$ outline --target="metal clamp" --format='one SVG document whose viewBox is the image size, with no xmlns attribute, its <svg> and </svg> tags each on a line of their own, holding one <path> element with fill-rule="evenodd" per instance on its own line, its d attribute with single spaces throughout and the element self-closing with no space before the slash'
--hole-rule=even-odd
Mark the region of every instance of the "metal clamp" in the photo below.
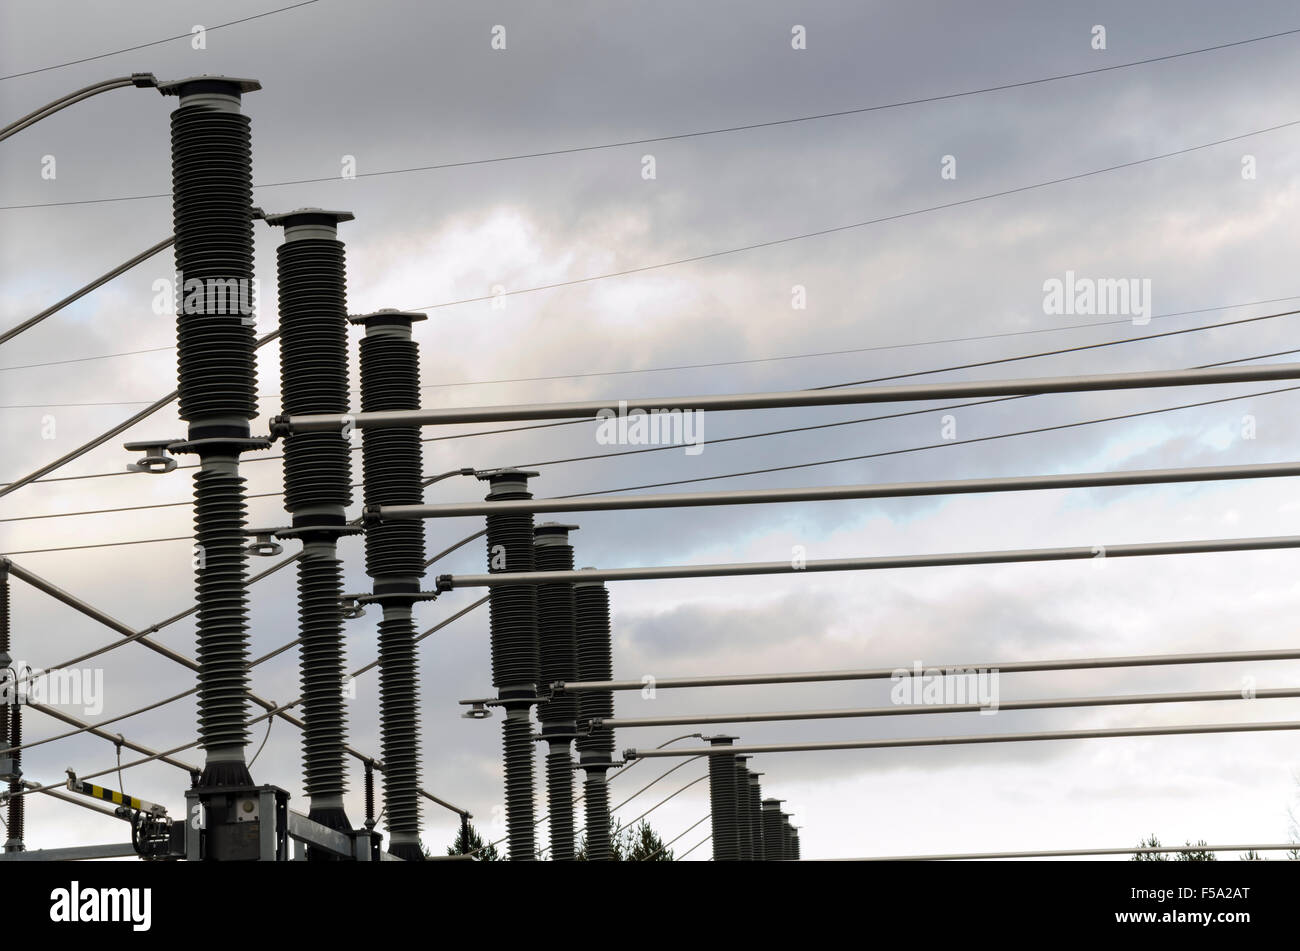
<svg viewBox="0 0 1300 951">
<path fill-rule="evenodd" d="M 245 534 L 254 536 L 255 540 L 245 547 L 245 551 L 251 555 L 263 557 L 271 557 L 281 554 L 284 550 L 283 546 L 272 537 L 277 529 L 249 529 Z"/>
<path fill-rule="evenodd" d="M 470 708 L 460 716 L 463 718 L 470 719 L 484 719 L 489 718 L 493 715 L 488 708 L 489 704 L 495 704 L 495 698 L 485 698 L 487 699 L 467 700 L 458 701 L 460 705 L 464 705 Z"/>
<path fill-rule="evenodd" d="M 172 439 L 167 440 L 126 442 L 123 447 L 129 451 L 144 453 L 137 461 L 126 466 L 127 471 L 155 474 L 169 473 L 177 467 L 177 460 L 169 454 L 169 447 L 178 440 Z"/>
<path fill-rule="evenodd" d="M 340 599 L 341 615 L 343 619 L 349 620 L 358 618 L 364 616 L 365 612 L 365 606 L 361 602 L 358 595 L 343 595 Z"/>
</svg>

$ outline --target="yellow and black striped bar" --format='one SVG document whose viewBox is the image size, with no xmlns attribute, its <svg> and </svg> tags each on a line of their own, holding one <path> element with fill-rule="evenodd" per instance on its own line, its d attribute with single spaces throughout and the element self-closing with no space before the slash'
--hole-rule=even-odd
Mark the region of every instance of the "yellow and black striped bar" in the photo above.
<svg viewBox="0 0 1300 951">
<path fill-rule="evenodd" d="M 166 810 L 163 806 L 133 797 L 125 795 L 121 792 L 86 782 L 69 778 L 67 785 L 67 789 L 90 797 L 117 805 L 123 805 L 133 810 L 161 816 L 166 814 Z"/>
</svg>

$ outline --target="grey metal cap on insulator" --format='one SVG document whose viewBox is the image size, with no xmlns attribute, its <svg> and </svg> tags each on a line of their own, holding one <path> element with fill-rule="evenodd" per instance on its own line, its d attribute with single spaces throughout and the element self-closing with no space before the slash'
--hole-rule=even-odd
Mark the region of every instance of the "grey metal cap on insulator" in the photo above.
<svg viewBox="0 0 1300 951">
<path fill-rule="evenodd" d="M 242 94 L 263 89 L 258 80 L 214 75 L 201 75 L 183 79 L 157 83 L 156 87 L 161 95 L 179 97 L 181 107 L 197 106 L 217 111 L 239 112 Z"/>
</svg>

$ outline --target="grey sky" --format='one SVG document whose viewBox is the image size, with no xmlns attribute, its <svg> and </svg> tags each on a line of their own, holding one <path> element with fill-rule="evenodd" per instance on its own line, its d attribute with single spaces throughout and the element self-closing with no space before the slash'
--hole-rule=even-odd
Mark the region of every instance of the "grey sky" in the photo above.
<svg viewBox="0 0 1300 951">
<path fill-rule="evenodd" d="M 346 209 L 351 311 L 419 307 L 650 265 L 883 217 L 1087 172 L 1300 120 L 1293 98 L 1299 35 L 1079 78 L 865 114 L 574 154 L 369 177 L 372 172 L 555 150 L 832 112 L 1086 70 L 1298 28 L 1294 3 L 628 3 L 320 3 L 209 33 L 205 51 L 181 41 L 0 82 L 0 111 L 12 117 L 99 78 L 145 69 L 167 79 L 207 72 L 259 78 L 265 87 L 244 100 L 254 128 L 254 182 L 330 178 L 254 192 L 268 212 L 309 205 Z M 1059 329 L 1106 318 L 1044 315 L 1043 281 L 1065 275 L 1150 279 L 1155 315 L 1300 295 L 1294 272 L 1300 126 L 1088 178 L 738 254 L 488 302 L 434 308 L 418 330 L 426 385 L 429 406 L 790 389 L 922 370 L 1294 309 L 1296 300 L 1107 327 Z M 619 677 L 1284 647 L 1290 644 L 1295 554 L 1276 552 L 1140 560 L 613 585 Z M 805 857 L 1127 845 L 1153 831 L 1166 841 L 1283 842 L 1296 793 L 1294 735 L 1288 733 L 767 756 L 750 763 L 797 816 Z M 870 502 L 576 515 L 579 563 L 607 566 L 785 559 L 800 544 L 811 558 L 1297 533 L 1300 511 L 1282 481 Z M 1295 458 L 1294 393 L 1055 432 L 699 484 L 735 488 L 1279 461 Z M 0 152 L 0 206 L 151 195 L 170 190 L 167 117 L 175 102 L 132 88 L 79 104 L 5 142 Z M 170 232 L 169 199 L 0 210 L 3 327 L 28 316 Z M 174 386 L 174 351 L 0 372 L 5 479 L 19 476 L 90 438 Z M 939 411 L 788 436 L 545 467 L 535 491 L 556 496 L 941 443 Z M 456 701 L 490 690 L 485 613 L 472 613 L 421 644 L 426 788 L 470 809 L 489 832 L 500 797 L 498 726 L 460 719 Z M 117 49 L 274 8 L 268 0 L 228 3 L 9 3 L 0 17 L 0 76 Z M 747 726 L 732 731 L 748 742 L 1068 728 L 1096 725 L 1299 719 L 1300 701 L 1268 701 Z M 157 257 L 2 348 L 0 368 L 175 345 L 173 321 L 151 310 L 153 280 L 171 276 L 171 256 Z M 16 560 L 133 624 L 149 625 L 190 603 L 189 547 L 183 542 L 19 556 Z M 1298 316 L 923 379 L 970 379 L 1184 367 L 1291 349 Z M 1274 389 L 1283 383 L 1043 397 L 952 411 L 960 439 Z M 1251 673 L 1262 687 L 1294 684 L 1300 664 L 1004 676 L 1004 698 L 1235 688 Z M 618 711 L 648 715 L 887 703 L 887 684 L 620 694 Z M 188 534 L 188 506 L 121 514 L 0 523 L 4 552 Z M 0 517 L 188 500 L 188 475 L 178 473 L 32 485 L 0 501 Z M 552 460 L 602 451 L 589 426 L 428 443 L 425 472 Z M 114 636 L 15 583 L 15 655 L 36 665 L 57 662 Z M 105 657 L 106 717 L 191 686 L 188 672 L 130 645 Z M 117 840 L 122 828 L 56 802 L 30 803 L 30 846 Z M 878 415 L 870 408 L 709 414 L 706 438 Z M 292 573 L 254 589 L 254 655 L 296 636 Z M 24 769 L 41 782 L 112 764 L 112 744 L 79 738 L 32 750 Z M 164 748 L 194 738 L 194 704 L 181 702 L 122 724 L 128 737 Z M 253 776 L 300 793 L 299 736 L 283 722 L 273 729 Z M 183 435 L 172 408 L 66 468 L 65 475 L 122 470 L 125 440 Z M 349 711 L 352 743 L 378 753 L 377 677 L 363 676 Z M 127 792 L 178 806 L 184 775 L 156 764 L 127 772 Z M 1012 333 L 996 339 L 668 372 L 647 369 Z M 255 689 L 280 703 L 297 696 L 296 656 L 289 651 L 256 671 Z M 256 229 L 263 330 L 275 326 L 275 232 Z M 652 814 L 669 837 L 708 812 L 704 783 Z M 373 617 L 349 623 L 349 666 L 375 657 Z M 476 519 L 428 525 L 431 554 L 478 528 Z M 453 479 L 429 491 L 429 502 L 481 497 L 479 483 Z M 479 596 L 459 591 L 419 610 L 425 627 Z M 438 850 L 454 835 L 450 814 L 430 808 L 425 842 Z M 484 553 L 474 544 L 445 559 L 440 571 L 481 571 Z M 262 393 L 279 393 L 278 352 L 270 345 L 259 356 Z M 278 489 L 279 465 L 247 464 L 252 493 Z M 682 731 L 641 729 L 620 734 L 618 747 L 654 745 Z M 252 524 L 284 520 L 278 498 L 250 502 Z M 672 763 L 651 763 L 617 781 L 630 793 Z M 478 385 L 471 382 L 627 370 L 645 373 Z M 193 624 L 180 623 L 159 639 L 192 655 Z M 348 586 L 366 586 L 357 544 L 349 545 Z M 704 770 L 694 763 L 665 780 L 660 798 Z M 791 25 L 807 26 L 808 49 L 790 49 Z M 349 812 L 360 818 L 360 776 L 353 773 Z M 31 714 L 29 737 L 61 729 Z M 1089 48 L 1094 24 L 1106 26 L 1107 49 Z M 506 26 L 507 50 L 489 48 L 495 24 Z M 791 309 L 792 286 L 807 288 L 807 310 Z M 940 178 L 942 156 L 956 157 L 956 180 Z M 642 180 L 643 155 L 655 156 L 656 179 Z M 1256 179 L 1242 179 L 1242 156 L 1255 156 Z M 55 156 L 57 178 L 41 179 L 44 156 Z M 349 154 L 362 178 L 338 178 Z"/>
</svg>

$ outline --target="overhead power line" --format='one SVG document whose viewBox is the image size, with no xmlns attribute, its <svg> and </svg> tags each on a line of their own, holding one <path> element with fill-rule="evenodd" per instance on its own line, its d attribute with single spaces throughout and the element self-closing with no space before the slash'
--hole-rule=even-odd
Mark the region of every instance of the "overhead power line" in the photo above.
<svg viewBox="0 0 1300 951">
<path fill-rule="evenodd" d="M 735 472 L 642 484 L 564 495 L 556 498 L 572 499 L 726 479 L 863 460 L 997 440 L 1161 414 L 1180 410 L 1298 391 L 1299 385 L 1268 390 L 1104 417 L 957 440 L 953 440 L 899 449 Z M 12 555 L 44 553 L 111 547 L 120 544 L 139 544 L 192 541 L 192 536 L 176 536 L 121 542 L 108 542 L 8 552 Z M 941 412 L 951 409 L 1021 398 L 1003 397 L 864 419 L 777 431 L 787 432 L 926 413 Z M 558 464 L 577 460 L 553 460 L 548 462 L 525 464 L 531 466 Z M 728 437 L 729 440 L 752 438 L 768 434 L 754 434 L 749 436 Z M 612 456 L 623 453 L 607 453 L 600 456 Z M 676 446 L 654 448 L 681 448 Z"/>
<path fill-rule="evenodd" d="M 193 34 L 189 31 L 180 34 L 128 47 L 1 76 L 1 81 L 37 74 L 144 49 L 183 39 L 190 40 Z M 303 0 L 297 3 L 250 16 L 228 21 L 205 28 L 209 32 L 252 21 L 316 3 L 319 0 Z M 1270 37 L 1257 37 L 1255 41 L 1266 39 Z"/>
<path fill-rule="evenodd" d="M 1300 125 L 1297 119 L 1256 130 L 1142 158 L 1070 175 L 957 200 L 940 203 L 851 223 L 745 245 L 584 277 L 555 282 L 504 292 L 420 306 L 411 310 L 426 311 L 549 290 L 587 284 L 602 280 L 659 270 L 689 263 L 694 263 L 858 229 L 1022 193 L 1125 169 L 1131 168 Z"/>
<path fill-rule="evenodd" d="M 148 248 L 49 307 L 6 331 L 0 334 L 0 344 L 3 344 L 104 284 L 175 243 L 175 236 L 170 236 Z"/>
<path fill-rule="evenodd" d="M 568 380 L 748 365 L 932 346 L 1059 332 L 1132 323 L 1132 318 L 1116 319 L 969 336 L 838 349 L 834 350 L 710 362 L 551 375 L 547 376 L 460 381 L 420 385 L 422 390 L 487 385 Z M 41 368 L 120 357 L 141 355 L 175 350 L 175 345 L 170 345 L 31 364 L 0 366 L 0 372 Z M 1277 303 L 1300 299 L 1300 295 L 1296 295 L 1152 315 L 1152 320 L 1201 314 L 1243 307 Z"/>
<path fill-rule="evenodd" d="M 851 116 L 958 99 L 1127 69 L 1266 41 L 1300 33 L 1300 27 L 1269 34 L 1121 63 L 1024 80 L 866 106 L 787 118 L 594 144 L 476 159 L 358 173 L 355 178 L 368 178 L 474 166 L 580 153 L 753 130 Z M 170 198 L 169 193 L 151 194 L 0 207 L 0 210 Z M 0 81 L 189 37 L 187 33 L 130 48 L 27 72 L 0 77 Z M 255 184 L 254 189 L 339 181 L 339 175 L 284 180 Z M 259 17 L 250 17 L 209 28 L 217 29 Z M 265 16 L 295 8 L 290 6 L 258 15 Z"/>
<path fill-rule="evenodd" d="M 0 142 L 74 104 L 103 93 L 124 87 L 155 88 L 158 84 L 152 73 L 136 73 L 131 75 L 104 80 L 67 94 L 0 128 Z"/>
</svg>

